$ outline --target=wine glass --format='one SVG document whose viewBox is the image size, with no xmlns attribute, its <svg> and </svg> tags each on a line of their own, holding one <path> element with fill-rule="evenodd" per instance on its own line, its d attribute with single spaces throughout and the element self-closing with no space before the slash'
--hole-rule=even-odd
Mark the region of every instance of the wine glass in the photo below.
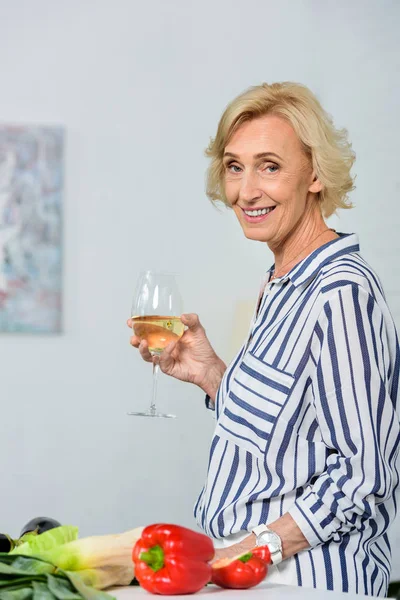
<svg viewBox="0 0 400 600">
<path fill-rule="evenodd" d="M 163 350 L 170 342 L 178 340 L 183 334 L 185 328 L 179 316 L 182 312 L 182 302 L 174 274 L 165 272 L 146 271 L 140 274 L 135 295 L 133 300 L 131 313 L 132 321 L 132 327 L 134 334 L 142 340 L 147 340 L 151 356 L 159 356 Z M 168 418 L 175 418 L 175 415 L 158 412 L 156 406 L 157 385 L 159 366 L 153 363 L 153 382 L 152 397 L 149 409 L 144 412 L 129 412 L 128 414 L 134 416 Z"/>
</svg>

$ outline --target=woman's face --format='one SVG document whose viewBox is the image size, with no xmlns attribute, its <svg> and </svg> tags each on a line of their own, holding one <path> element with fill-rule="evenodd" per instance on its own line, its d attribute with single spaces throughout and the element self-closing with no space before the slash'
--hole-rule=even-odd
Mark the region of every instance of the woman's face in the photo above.
<svg viewBox="0 0 400 600">
<path fill-rule="evenodd" d="M 311 165 L 294 130 L 287 121 L 276 115 L 267 115 L 244 123 L 234 134 L 225 148 L 224 161 L 225 192 L 228 201 L 235 212 L 247 238 L 266 242 L 272 247 L 280 245 L 296 227 L 309 224 L 317 215 L 317 205 L 314 194 L 322 189 L 320 182 L 315 178 Z"/>
</svg>

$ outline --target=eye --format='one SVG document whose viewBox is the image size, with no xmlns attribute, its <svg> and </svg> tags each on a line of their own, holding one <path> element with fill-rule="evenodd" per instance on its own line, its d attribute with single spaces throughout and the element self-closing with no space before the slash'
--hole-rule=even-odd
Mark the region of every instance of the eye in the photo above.
<svg viewBox="0 0 400 600">
<path fill-rule="evenodd" d="M 272 163 L 268 163 L 265 168 L 266 171 L 270 173 L 275 173 L 279 170 L 279 166 L 276 164 Z"/>
<path fill-rule="evenodd" d="M 231 172 L 232 173 L 238 173 L 242 170 L 241 169 L 237 164 L 230 162 L 232 163 L 227 163 L 225 166 L 226 170 Z M 238 170 L 235 170 L 236 169 Z"/>
</svg>

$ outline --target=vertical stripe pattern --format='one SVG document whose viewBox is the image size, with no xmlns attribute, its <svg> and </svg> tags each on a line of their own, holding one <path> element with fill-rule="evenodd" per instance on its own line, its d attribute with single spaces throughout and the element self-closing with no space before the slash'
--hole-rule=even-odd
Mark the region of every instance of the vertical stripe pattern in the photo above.
<svg viewBox="0 0 400 600">
<path fill-rule="evenodd" d="M 339 238 L 319 248 L 283 277 L 267 284 L 247 340 L 225 373 L 215 401 L 216 428 L 211 447 L 207 478 L 195 507 L 196 520 L 205 532 L 217 540 L 246 535 L 257 525 L 273 521 L 289 512 L 310 543 L 310 548 L 278 565 L 286 583 L 310 587 L 371 595 L 385 596 L 390 576 L 391 554 L 387 531 L 396 514 L 399 476 L 396 465 L 400 435 L 397 401 L 399 384 L 400 353 L 397 332 L 378 277 L 360 255 L 357 235 L 341 233 Z"/>
</svg>

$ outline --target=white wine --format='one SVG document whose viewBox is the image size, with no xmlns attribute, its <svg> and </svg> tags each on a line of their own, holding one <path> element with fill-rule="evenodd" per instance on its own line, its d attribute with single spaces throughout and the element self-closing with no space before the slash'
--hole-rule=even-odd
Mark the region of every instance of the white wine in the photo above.
<svg viewBox="0 0 400 600">
<path fill-rule="evenodd" d="M 142 340 L 147 340 L 150 352 L 155 353 L 161 353 L 164 348 L 172 341 L 176 341 L 184 334 L 184 325 L 178 317 L 162 316 L 154 315 L 156 316 L 132 316 L 132 326 L 134 334 Z"/>
</svg>

